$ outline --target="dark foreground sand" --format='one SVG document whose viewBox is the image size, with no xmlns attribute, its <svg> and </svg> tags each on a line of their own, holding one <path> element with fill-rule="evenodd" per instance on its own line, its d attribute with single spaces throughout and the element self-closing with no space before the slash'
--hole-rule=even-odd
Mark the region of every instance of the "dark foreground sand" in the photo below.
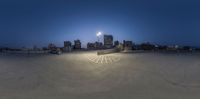
<svg viewBox="0 0 200 99">
<path fill-rule="evenodd" d="M 174 54 L 152 53 L 133 53 L 129 54 L 123 53 L 110 54 L 101 56 L 96 56 L 94 52 L 77 52 L 73 53 L 69 53 L 60 55 L 43 55 L 45 56 L 37 55 L 32 56 L 22 55 L 0 55 L 0 99 L 200 99 L 200 55 L 196 54 Z"/>
</svg>

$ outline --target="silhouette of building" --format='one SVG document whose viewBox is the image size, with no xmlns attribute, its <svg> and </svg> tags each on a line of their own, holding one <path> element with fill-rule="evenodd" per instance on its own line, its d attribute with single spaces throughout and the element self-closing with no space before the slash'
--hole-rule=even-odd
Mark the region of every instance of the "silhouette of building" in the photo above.
<svg viewBox="0 0 200 99">
<path fill-rule="evenodd" d="M 70 41 L 64 41 L 64 47 L 71 47 L 72 45 Z"/>
<path fill-rule="evenodd" d="M 114 47 L 117 47 L 119 45 L 119 41 L 114 41 Z"/>
<path fill-rule="evenodd" d="M 80 40 L 76 39 L 78 40 L 74 40 L 74 49 L 81 49 L 81 44 Z"/>
<path fill-rule="evenodd" d="M 146 43 L 142 43 L 141 46 L 142 50 L 154 50 L 155 49 L 155 45 L 148 42 Z"/>
<path fill-rule="evenodd" d="M 88 43 L 87 45 L 87 49 L 91 49 L 89 50 L 96 49 L 102 49 L 103 48 L 103 44 L 100 42 L 96 42 L 94 43 Z"/>
<path fill-rule="evenodd" d="M 183 46 L 175 45 L 168 45 L 167 48 L 168 51 L 180 51 L 178 50 L 182 51 L 185 50 Z M 188 49 L 189 51 L 189 46 L 185 46 L 187 50 Z"/>
<path fill-rule="evenodd" d="M 32 49 L 32 50 L 39 51 L 37 50 L 41 50 L 43 49 L 39 47 L 38 48 L 35 44 Z"/>
<path fill-rule="evenodd" d="M 48 48 L 46 47 L 42 47 L 42 50 L 48 50 Z"/>
<path fill-rule="evenodd" d="M 104 35 L 104 47 L 107 48 L 112 48 L 113 46 L 113 36 L 111 35 Z"/>
<path fill-rule="evenodd" d="M 191 51 L 195 49 L 190 46 L 184 46 L 183 45 L 182 50 L 189 51 Z"/>
<path fill-rule="evenodd" d="M 102 49 L 103 48 L 103 44 L 100 42 L 95 42 L 95 48 L 98 49 Z"/>
<path fill-rule="evenodd" d="M 132 41 L 127 41 L 123 40 L 124 50 L 132 50 L 133 49 L 133 45 Z"/>
<path fill-rule="evenodd" d="M 93 43 L 87 43 L 87 49 L 91 50 L 95 49 L 95 44 Z"/>
<path fill-rule="evenodd" d="M 63 51 L 68 52 L 72 50 L 72 45 L 70 41 L 64 41 L 64 46 Z"/>
<path fill-rule="evenodd" d="M 50 43 L 48 46 L 49 51 L 50 50 L 52 50 L 56 49 L 56 46 L 52 43 Z"/>
</svg>

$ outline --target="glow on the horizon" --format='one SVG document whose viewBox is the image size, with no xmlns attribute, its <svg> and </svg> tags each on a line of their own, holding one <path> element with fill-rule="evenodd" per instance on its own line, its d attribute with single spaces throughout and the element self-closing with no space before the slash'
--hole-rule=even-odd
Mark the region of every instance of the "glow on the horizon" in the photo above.
<svg viewBox="0 0 200 99">
<path fill-rule="evenodd" d="M 99 32 L 95 35 L 97 35 L 97 37 L 101 36 L 102 34 L 103 33 Z"/>
</svg>

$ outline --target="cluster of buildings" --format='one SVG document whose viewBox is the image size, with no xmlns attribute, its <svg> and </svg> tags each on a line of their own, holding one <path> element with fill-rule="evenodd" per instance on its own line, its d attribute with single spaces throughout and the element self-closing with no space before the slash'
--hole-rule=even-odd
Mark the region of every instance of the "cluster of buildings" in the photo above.
<svg viewBox="0 0 200 99">
<path fill-rule="evenodd" d="M 61 50 L 65 52 L 69 52 L 76 49 L 77 51 L 77 49 L 81 49 L 81 42 L 78 38 L 77 40 L 74 40 L 74 44 L 73 46 L 71 41 L 64 41 L 64 47 L 56 47 L 56 45 L 52 43 L 49 44 L 47 49 L 50 50 L 57 50 L 57 49 Z"/>
<path fill-rule="evenodd" d="M 121 50 L 146 50 L 163 51 L 187 51 L 200 50 L 200 49 L 189 47 L 191 46 L 185 46 L 171 45 L 167 46 L 163 45 L 159 45 L 150 43 L 149 42 L 140 44 L 136 44 L 131 41 L 123 40 L 123 42 L 115 41 L 114 40 L 112 35 L 103 35 L 103 42 L 100 42 L 99 40 L 95 42 L 88 42 L 87 45 L 87 50 L 94 50 L 107 49 L 111 49 L 115 48 Z M 39 49 L 41 50 L 51 50 L 49 51 L 55 50 L 65 52 L 69 52 L 73 50 L 81 50 L 82 48 L 82 44 L 80 40 L 78 38 L 76 41 L 75 39 L 73 43 L 70 41 L 64 41 L 64 46 L 62 47 L 58 47 L 54 44 L 50 43 L 47 48 Z M 5 49 L 0 49 L 0 51 L 5 50 L 14 50 L 14 52 L 17 49 L 12 49 L 6 48 L 7 49 L 3 48 Z M 35 45 L 33 48 L 33 50 L 38 50 L 38 49 Z M 17 50 L 21 50 L 22 49 L 18 49 Z"/>
<path fill-rule="evenodd" d="M 92 50 L 107 49 L 118 48 L 122 50 L 124 49 L 128 50 L 132 50 L 133 49 L 133 45 L 134 45 L 132 41 L 125 41 L 124 39 L 123 43 L 121 43 L 118 41 L 114 41 L 113 36 L 111 35 L 103 35 L 103 42 L 95 41 L 97 42 L 88 42 L 87 45 L 87 50 Z M 57 47 L 53 44 L 52 43 L 48 45 L 48 49 L 50 50 L 54 50 L 59 48 L 60 49 L 65 52 L 68 52 L 74 50 L 78 50 L 82 49 L 81 45 L 81 42 L 78 38 L 76 41 L 75 39 L 73 45 L 71 41 L 64 41 L 64 47 Z"/>
<path fill-rule="evenodd" d="M 90 43 L 92 42 L 87 43 L 87 48 L 88 50 L 99 49 L 108 49 L 113 48 L 113 36 L 111 35 L 104 35 L 104 40 L 103 41 L 105 42 L 101 43 L 103 42 L 98 42 Z"/>
<path fill-rule="evenodd" d="M 112 35 L 103 35 L 103 42 L 99 42 L 99 40 L 95 42 L 88 42 L 87 45 L 87 50 L 92 50 L 109 49 L 116 48 L 120 50 L 146 50 L 163 51 L 190 51 L 195 50 L 194 48 L 187 46 L 170 45 L 169 46 L 153 44 L 148 42 L 140 44 L 136 44 L 131 41 L 123 40 L 123 42 L 115 41 L 114 40 Z M 53 44 L 49 44 L 48 49 L 50 50 L 54 50 L 59 48 L 61 51 L 65 52 L 69 52 L 73 50 L 78 50 L 82 49 L 81 45 L 81 41 L 78 39 L 76 40 L 74 40 L 73 45 L 71 41 L 64 41 L 64 47 L 57 47 Z"/>
<path fill-rule="evenodd" d="M 103 43 L 101 42 L 88 43 L 87 45 L 87 49 L 89 50 L 98 49 L 108 49 L 117 48 L 121 50 L 132 50 L 134 45 L 135 44 L 131 41 L 125 41 L 124 39 L 123 43 L 121 43 L 118 41 L 113 41 L 113 36 L 111 35 L 104 35 L 103 38 Z"/>
<path fill-rule="evenodd" d="M 143 43 L 139 45 L 135 45 L 133 46 L 133 50 L 147 50 L 162 51 L 174 51 L 179 52 L 184 51 L 182 52 L 187 51 L 199 51 L 200 49 L 198 48 L 193 47 L 189 46 L 185 46 L 173 45 L 164 45 L 152 44 L 148 42 L 147 43 Z"/>
</svg>

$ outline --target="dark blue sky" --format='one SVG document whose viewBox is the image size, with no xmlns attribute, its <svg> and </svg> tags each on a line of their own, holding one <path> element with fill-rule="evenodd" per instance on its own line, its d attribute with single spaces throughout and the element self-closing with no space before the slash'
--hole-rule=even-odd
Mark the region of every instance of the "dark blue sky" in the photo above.
<svg viewBox="0 0 200 99">
<path fill-rule="evenodd" d="M 189 1 L 179 0 L 173 0 L 114 0 L 0 0 L 0 46 L 26 46 L 30 47 L 34 45 L 41 46 L 45 46 L 49 43 L 54 43 L 58 45 L 58 46 L 62 46 L 64 40 L 72 40 L 79 38 L 83 43 L 90 42 L 97 40 L 95 33 L 101 31 L 106 34 L 113 34 L 115 39 L 122 41 L 123 39 L 127 40 L 131 40 L 137 43 L 145 42 L 147 41 L 160 44 L 176 44 L 185 45 L 200 46 L 200 1 L 196 0 L 197 1 L 187 0 Z"/>
</svg>

